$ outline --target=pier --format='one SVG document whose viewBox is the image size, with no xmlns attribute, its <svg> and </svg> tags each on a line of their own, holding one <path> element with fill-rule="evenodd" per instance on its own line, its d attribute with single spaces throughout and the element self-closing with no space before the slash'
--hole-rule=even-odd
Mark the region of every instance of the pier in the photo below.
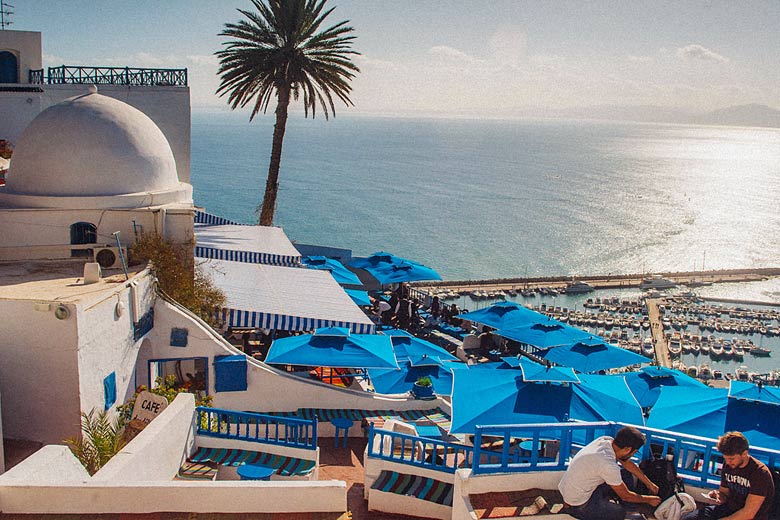
<svg viewBox="0 0 780 520">
<path fill-rule="evenodd" d="M 660 312 L 658 306 L 659 302 L 663 303 L 664 299 L 646 299 L 645 303 L 647 310 L 649 320 L 651 324 L 650 328 L 654 346 L 656 365 L 669 368 L 672 368 L 671 356 L 668 349 L 668 345 L 665 336 Z"/>
<path fill-rule="evenodd" d="M 441 289 L 446 289 L 466 294 L 475 290 L 502 291 L 525 289 L 536 289 L 543 287 L 562 289 L 573 280 L 586 282 L 595 289 L 638 288 L 643 280 L 649 277 L 649 273 L 642 274 L 612 274 L 602 275 L 513 278 L 455 281 L 423 282 L 409 284 L 419 290 L 431 293 Z M 780 276 L 780 268 L 756 268 L 752 269 L 741 269 L 677 272 L 651 273 L 673 281 L 678 285 L 695 287 L 707 284 L 761 281 L 773 277 Z"/>
</svg>

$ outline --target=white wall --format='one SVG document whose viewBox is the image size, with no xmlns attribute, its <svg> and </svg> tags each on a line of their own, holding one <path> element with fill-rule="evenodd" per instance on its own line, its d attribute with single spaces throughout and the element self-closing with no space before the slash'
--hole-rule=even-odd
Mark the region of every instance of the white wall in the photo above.
<svg viewBox="0 0 780 520">
<path fill-rule="evenodd" d="M 101 94 L 123 101 L 145 113 L 161 130 L 170 144 L 176 163 L 179 181 L 190 183 L 191 124 L 190 87 L 98 85 Z M 87 93 L 87 85 L 65 85 L 30 85 L 30 90 L 42 90 L 42 92 L 29 91 L 25 92 L 0 92 L 0 139 L 10 140 L 12 144 L 17 143 L 22 132 L 41 111 L 68 98 Z M 24 72 L 24 82 L 27 82 L 27 72 Z"/>
<path fill-rule="evenodd" d="M 118 483 L 158 480 L 167 481 L 173 479 L 194 442 L 194 426 L 195 400 L 192 394 L 180 393 L 166 409 L 146 426 L 133 440 L 92 477 L 92 482 Z"/>
<path fill-rule="evenodd" d="M 119 230 L 122 245 L 128 247 L 134 243 L 134 220 L 139 231 L 160 233 L 172 240 L 187 243 L 192 241 L 194 236 L 192 211 L 183 209 L 173 212 L 164 212 L 159 209 L 144 208 L 133 210 L 68 210 L 46 209 L 0 209 L 0 220 L 3 224 L 0 228 L 0 261 L 29 259 L 70 258 L 70 225 L 79 222 L 88 222 L 97 225 L 97 244 L 116 246 L 112 233 Z"/>
<path fill-rule="evenodd" d="M 214 407 L 245 411 L 294 411 L 300 408 L 322 408 L 384 410 L 432 409 L 443 405 L 441 400 L 423 401 L 401 397 L 387 397 L 365 392 L 338 388 L 284 373 L 248 356 L 248 390 L 241 392 L 215 392 L 214 383 L 213 356 L 242 354 L 230 346 L 212 330 L 163 300 L 158 299 L 155 309 L 155 327 L 149 335 L 153 358 L 209 357 L 209 391 L 214 397 Z M 169 346 L 171 327 L 188 329 L 188 347 L 182 348 Z M 333 435 L 333 427 L 328 423 L 319 423 L 319 433 L 323 436 Z M 149 368 L 138 365 L 139 383 L 145 384 Z M 351 436 L 362 435 L 358 424 L 349 431 Z"/>
<path fill-rule="evenodd" d="M 153 277 L 147 269 L 130 279 L 136 286 L 135 292 L 137 301 L 133 303 L 130 282 L 124 282 L 113 291 L 106 291 L 99 300 L 79 305 L 77 315 L 79 336 L 78 357 L 80 406 L 82 411 L 88 411 L 94 408 L 99 411 L 104 409 L 103 379 L 112 372 L 116 373 L 117 404 L 122 404 L 121 399 L 131 390 L 135 388 L 134 371 L 141 342 L 133 339 L 133 324 L 153 306 L 155 296 L 154 292 Z M 121 316 L 116 316 L 116 307 L 120 302 L 125 306 Z M 134 308 L 139 314 L 135 317 Z"/>
<path fill-rule="evenodd" d="M 59 320 L 54 316 L 54 304 L 47 310 L 36 310 L 37 301 L 0 301 L 0 395 L 2 399 L 2 420 L 5 438 L 33 440 L 48 443 L 61 443 L 63 439 L 79 434 L 80 412 L 77 354 L 77 325 L 75 305 L 66 304 L 71 313 L 69 319 Z"/>
<path fill-rule="evenodd" d="M 564 471 L 491 474 L 474 476 L 471 469 L 459 469 L 454 477 L 452 520 L 471 520 L 475 517 L 469 499 L 469 495 L 496 492 L 518 491 L 536 488 L 548 490 L 556 490 Z M 568 515 L 558 515 L 554 517 L 561 520 L 571 519 Z"/>
<path fill-rule="evenodd" d="M 5 30 L 0 31 L 0 51 L 10 51 L 17 57 L 19 68 L 19 83 L 27 84 L 29 79 L 29 70 L 38 70 L 42 68 L 42 57 L 41 36 L 40 32 Z"/>
</svg>

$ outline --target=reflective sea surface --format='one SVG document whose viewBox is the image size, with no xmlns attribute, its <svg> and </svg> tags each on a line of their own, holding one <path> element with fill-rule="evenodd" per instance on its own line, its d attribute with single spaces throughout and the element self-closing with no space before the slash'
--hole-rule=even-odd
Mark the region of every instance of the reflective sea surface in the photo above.
<svg viewBox="0 0 780 520">
<path fill-rule="evenodd" d="M 276 222 L 295 241 L 351 248 L 357 256 L 382 249 L 429 264 L 447 279 L 474 279 L 536 275 L 565 275 L 776 266 L 780 257 L 780 130 L 581 121 L 506 121 L 375 119 L 339 116 L 328 122 L 292 116 L 285 139 Z M 197 203 L 218 214 L 245 222 L 256 221 L 255 207 L 261 202 L 270 153 L 273 116 L 260 116 L 251 124 L 246 113 L 210 115 L 195 113 L 192 126 L 192 178 Z M 766 289 L 780 301 L 777 285 Z"/>
</svg>

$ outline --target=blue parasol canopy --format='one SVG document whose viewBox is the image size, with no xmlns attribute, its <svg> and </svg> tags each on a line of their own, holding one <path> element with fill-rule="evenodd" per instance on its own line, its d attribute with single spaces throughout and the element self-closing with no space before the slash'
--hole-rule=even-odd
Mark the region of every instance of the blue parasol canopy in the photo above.
<svg viewBox="0 0 780 520">
<path fill-rule="evenodd" d="M 642 424 L 642 412 L 625 383 L 606 376 L 580 376 L 582 384 L 566 385 L 524 382 L 522 374 L 518 374 L 516 370 L 476 370 L 472 367 L 468 370 L 455 370 L 452 399 L 452 433 L 473 433 L 478 425 L 520 424 L 562 422 L 572 419 L 588 421 L 608 420 Z"/>
<path fill-rule="evenodd" d="M 300 258 L 302 263 L 313 269 L 324 270 L 330 271 L 337 283 L 344 285 L 363 285 L 357 275 L 348 269 L 340 261 L 323 256 L 307 256 Z"/>
<path fill-rule="evenodd" d="M 273 342 L 266 358 L 265 362 L 271 364 L 283 364 L 340 368 L 398 368 L 390 337 L 382 335 L 352 334 L 347 328 L 319 328 L 314 333 L 278 339 Z"/>
<path fill-rule="evenodd" d="M 370 306 L 371 302 L 367 291 L 348 289 L 344 289 L 347 294 L 353 301 L 356 305 L 361 306 Z"/>
<path fill-rule="evenodd" d="M 524 382 L 566 382 L 579 383 L 580 380 L 571 368 L 539 364 L 525 357 L 518 356 L 514 357 L 503 357 L 502 360 L 509 366 L 513 368 L 519 368 L 522 372 Z"/>
<path fill-rule="evenodd" d="M 433 269 L 417 262 L 399 257 L 385 252 L 377 252 L 366 258 L 355 258 L 348 264 L 352 267 L 363 269 L 376 278 L 381 285 L 411 281 L 434 280 L 441 280 L 441 276 Z"/>
<path fill-rule="evenodd" d="M 496 334 L 513 340 L 540 348 L 546 348 L 563 345 L 568 345 L 583 340 L 593 338 L 593 335 L 581 329 L 571 326 L 550 318 L 546 319 L 548 320 L 524 325 L 505 328 L 496 331 Z"/>
<path fill-rule="evenodd" d="M 654 366 L 647 366 L 636 372 L 629 372 L 613 377 L 624 377 L 631 391 L 634 395 L 639 403 L 644 408 L 648 408 L 654 405 L 660 395 L 662 388 L 669 386 L 694 387 L 697 388 L 707 387 L 703 383 L 677 370 L 664 367 Z"/>
<path fill-rule="evenodd" d="M 728 397 L 737 399 L 741 399 L 760 402 L 768 404 L 780 405 L 780 388 L 754 384 L 741 381 L 731 380 Z"/>
<path fill-rule="evenodd" d="M 588 373 L 649 362 L 648 358 L 627 350 L 605 343 L 601 338 L 592 338 L 575 342 L 571 344 L 555 347 L 538 354 L 544 358 L 557 364 L 571 367 L 580 372 Z"/>
<path fill-rule="evenodd" d="M 538 323 L 550 322 L 551 318 L 511 301 L 501 301 L 484 308 L 476 311 L 460 314 L 459 318 L 489 326 L 495 329 L 503 329 Z"/>
<path fill-rule="evenodd" d="M 396 358 L 400 361 L 405 359 L 418 358 L 424 355 L 430 358 L 435 358 L 441 361 L 458 361 L 457 357 L 451 354 L 445 349 L 427 341 L 413 336 L 399 335 L 390 336 Z"/>
<path fill-rule="evenodd" d="M 383 369 L 369 369 L 368 374 L 377 393 L 390 394 L 406 393 L 411 390 L 415 382 L 421 377 L 426 376 L 430 378 L 435 392 L 440 395 L 451 395 L 453 378 L 452 372 L 443 366 L 430 365 L 413 366 L 411 362 L 402 364 L 402 368 L 393 370 Z"/>
<path fill-rule="evenodd" d="M 648 427 L 711 438 L 716 438 L 724 432 L 726 417 L 727 391 L 723 389 L 715 388 L 670 387 L 662 388 L 660 395 L 651 412 L 647 422 Z"/>
</svg>

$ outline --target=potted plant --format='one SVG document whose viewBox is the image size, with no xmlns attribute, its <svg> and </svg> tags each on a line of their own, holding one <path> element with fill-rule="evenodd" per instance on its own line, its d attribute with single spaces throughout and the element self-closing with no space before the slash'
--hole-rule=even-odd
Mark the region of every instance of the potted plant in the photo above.
<svg viewBox="0 0 780 520">
<path fill-rule="evenodd" d="M 420 376 L 414 384 L 412 391 L 412 393 L 416 398 L 421 399 L 434 399 L 434 390 L 432 382 L 430 377 L 426 376 Z"/>
</svg>

